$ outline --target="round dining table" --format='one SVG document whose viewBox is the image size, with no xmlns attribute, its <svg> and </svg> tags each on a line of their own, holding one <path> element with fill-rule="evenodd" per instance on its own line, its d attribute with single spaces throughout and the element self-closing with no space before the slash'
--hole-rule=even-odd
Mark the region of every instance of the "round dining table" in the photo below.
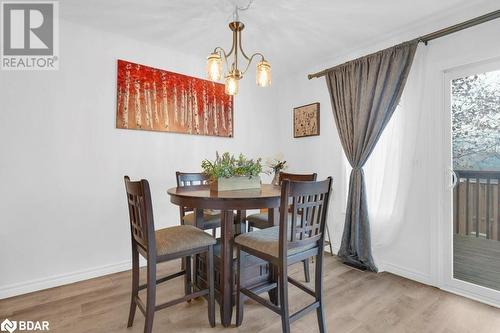
<svg viewBox="0 0 500 333">
<path fill-rule="evenodd" d="M 203 216 L 203 209 L 221 210 L 221 238 L 220 242 L 221 246 L 220 279 L 218 288 L 220 293 L 219 301 L 222 325 L 227 327 L 231 324 L 231 320 L 233 304 L 233 279 L 234 275 L 233 268 L 233 241 L 235 233 L 246 232 L 243 230 L 233 230 L 235 219 L 234 211 L 238 212 L 236 217 L 240 220 L 238 225 L 241 225 L 245 218 L 246 210 L 255 209 L 268 209 L 269 215 L 269 220 L 275 225 L 279 225 L 280 187 L 263 183 L 259 189 L 220 191 L 211 190 L 209 185 L 200 185 L 170 188 L 168 191 L 172 203 L 179 206 L 192 208 L 197 216 Z"/>
</svg>

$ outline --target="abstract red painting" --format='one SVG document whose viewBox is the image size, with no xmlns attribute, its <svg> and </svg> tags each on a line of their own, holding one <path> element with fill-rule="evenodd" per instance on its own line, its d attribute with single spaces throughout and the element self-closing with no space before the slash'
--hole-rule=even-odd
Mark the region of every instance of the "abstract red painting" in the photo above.
<svg viewBox="0 0 500 333">
<path fill-rule="evenodd" d="M 223 84 L 179 74 L 125 61 L 118 59 L 117 84 L 117 105 L 116 124 L 117 128 L 170 132 L 227 137 L 233 137 L 233 98 L 225 93 Z"/>
</svg>

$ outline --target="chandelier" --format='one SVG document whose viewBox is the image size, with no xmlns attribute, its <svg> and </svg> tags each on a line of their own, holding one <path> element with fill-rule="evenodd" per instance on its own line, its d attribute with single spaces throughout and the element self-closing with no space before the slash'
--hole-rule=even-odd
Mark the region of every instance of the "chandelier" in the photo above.
<svg viewBox="0 0 500 333">
<path fill-rule="evenodd" d="M 225 93 L 229 95 L 237 95 L 239 88 L 239 80 L 243 78 L 255 57 L 261 58 L 256 67 L 256 82 L 258 86 L 263 87 L 271 86 L 271 66 L 261 53 L 257 52 L 248 57 L 243 49 L 241 33 L 244 28 L 244 24 L 240 22 L 238 12 L 241 10 L 247 10 L 250 6 L 253 0 L 245 7 L 241 8 L 236 5 L 233 14 L 233 22 L 229 23 L 229 27 L 233 33 L 232 46 L 229 52 L 220 47 L 216 47 L 212 53 L 207 58 L 207 63 L 206 70 L 208 78 L 213 81 L 220 81 L 223 74 L 223 61 L 227 70 L 224 76 L 225 80 Z M 243 70 L 240 69 L 240 60 L 244 60 L 246 63 Z M 242 57 L 243 59 L 240 58 L 240 52 Z"/>
</svg>

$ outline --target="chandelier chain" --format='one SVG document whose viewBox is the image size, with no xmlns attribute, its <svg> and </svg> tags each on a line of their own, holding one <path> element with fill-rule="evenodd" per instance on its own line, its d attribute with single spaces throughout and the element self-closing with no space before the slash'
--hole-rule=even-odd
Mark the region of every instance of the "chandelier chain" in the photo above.
<svg viewBox="0 0 500 333">
<path fill-rule="evenodd" d="M 237 3 L 237 1 L 230 1 L 232 6 L 233 4 L 234 6 L 234 10 L 232 14 L 233 21 L 239 21 L 239 12 L 248 10 L 251 6 L 253 4 L 254 0 L 250 0 L 246 6 L 239 6 Z"/>
</svg>

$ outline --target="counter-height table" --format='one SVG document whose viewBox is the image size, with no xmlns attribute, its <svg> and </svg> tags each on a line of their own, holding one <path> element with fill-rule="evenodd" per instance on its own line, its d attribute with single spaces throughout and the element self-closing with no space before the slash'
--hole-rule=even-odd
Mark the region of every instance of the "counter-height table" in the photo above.
<svg viewBox="0 0 500 333">
<path fill-rule="evenodd" d="M 221 227 L 220 252 L 218 257 L 219 265 L 216 261 L 216 279 L 217 299 L 220 305 L 222 324 L 226 327 L 230 325 L 234 300 L 233 243 L 234 235 L 245 230 L 234 230 L 235 215 L 234 211 L 238 211 L 237 218 L 244 220 L 246 210 L 255 209 L 268 209 L 270 222 L 278 226 L 279 222 L 280 187 L 272 185 L 263 184 L 260 189 L 225 191 L 211 191 L 209 185 L 204 185 L 172 188 L 168 190 L 172 203 L 179 206 L 193 208 L 196 215 L 203 215 L 203 209 L 221 210 Z M 260 280 L 271 278 L 271 268 L 261 262 L 260 275 Z M 258 283 L 259 279 L 247 275 L 248 283 Z"/>
</svg>

